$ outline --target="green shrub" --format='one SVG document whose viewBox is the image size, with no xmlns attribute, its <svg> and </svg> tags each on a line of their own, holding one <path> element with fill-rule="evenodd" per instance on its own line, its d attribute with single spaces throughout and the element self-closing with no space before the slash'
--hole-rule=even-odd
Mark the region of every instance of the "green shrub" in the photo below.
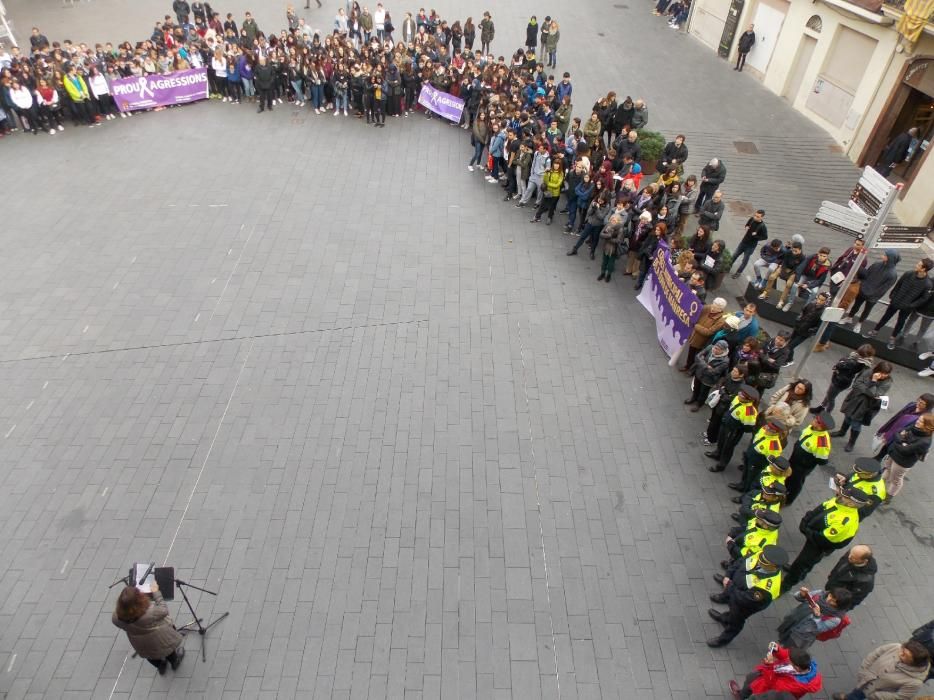
<svg viewBox="0 0 934 700">
<path fill-rule="evenodd" d="M 657 161 L 661 158 L 666 142 L 664 135 L 653 131 L 643 130 L 638 132 L 638 142 L 641 147 L 642 153 L 642 160 L 647 161 Z"/>
</svg>

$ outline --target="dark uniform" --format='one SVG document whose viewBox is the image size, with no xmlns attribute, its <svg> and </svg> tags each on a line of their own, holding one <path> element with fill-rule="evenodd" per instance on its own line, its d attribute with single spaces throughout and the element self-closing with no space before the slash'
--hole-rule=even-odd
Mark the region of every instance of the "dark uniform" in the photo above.
<svg viewBox="0 0 934 700">
<path fill-rule="evenodd" d="M 777 544 L 782 517 L 777 511 L 763 508 L 754 512 L 752 517 L 743 524 L 734 527 L 729 531 L 726 543 L 729 559 L 720 562 L 721 567 L 728 570 L 736 560 L 743 559 L 756 555 L 766 546 Z M 718 583 L 722 583 L 723 575 L 715 573 L 714 578 Z"/>
<path fill-rule="evenodd" d="M 819 561 L 833 551 L 845 547 L 855 536 L 858 530 L 860 517 L 858 509 L 868 502 L 866 494 L 857 489 L 847 488 L 833 498 L 829 499 L 805 514 L 799 525 L 799 530 L 806 538 L 804 546 L 786 573 L 783 584 L 783 592 L 792 588 L 801 581 Z"/>
<path fill-rule="evenodd" d="M 735 449 L 743 435 L 754 430 L 758 416 L 757 406 L 759 399 L 759 392 L 749 385 L 743 385 L 732 401 L 721 425 L 716 448 L 712 451 L 706 452 L 705 456 L 717 460 L 717 465 L 707 468 L 713 472 L 719 472 L 725 470 L 731 460 Z"/>
<path fill-rule="evenodd" d="M 787 504 L 791 505 L 801 492 L 807 478 L 817 466 L 827 464 L 831 451 L 831 443 L 830 432 L 835 426 L 835 422 L 829 412 L 824 412 L 814 418 L 810 425 L 802 431 L 801 436 L 795 444 L 789 461 L 792 468 L 792 475 L 785 481 L 788 491 Z"/>
<path fill-rule="evenodd" d="M 869 517 L 884 501 L 887 495 L 885 483 L 882 477 L 882 465 L 873 458 L 858 458 L 854 464 L 852 473 L 848 476 L 837 474 L 834 478 L 841 489 L 851 487 L 863 492 L 868 498 L 868 503 L 859 508 L 859 515 L 861 522 Z"/>
<path fill-rule="evenodd" d="M 735 562 L 728 570 L 726 576 L 729 580 L 723 591 L 709 597 L 714 603 L 729 605 L 729 610 L 725 613 L 712 608 L 708 610 L 709 615 L 724 627 L 720 635 L 707 641 L 708 646 L 717 647 L 726 645 L 741 632 L 747 618 L 754 614 L 766 609 L 780 594 L 782 585 L 782 567 L 788 562 L 788 556 L 784 549 L 776 545 L 768 545 L 756 556 Z"/>
<path fill-rule="evenodd" d="M 763 509 L 779 512 L 785 503 L 786 487 L 780 480 L 774 480 L 763 485 L 761 489 L 754 489 L 740 496 L 734 497 L 731 501 L 740 505 L 739 511 L 731 515 L 733 520 L 742 523 L 753 517 L 756 510 Z"/>
<path fill-rule="evenodd" d="M 728 484 L 729 488 L 745 493 L 757 487 L 757 483 L 770 465 L 775 464 L 780 460 L 781 466 L 780 470 L 775 472 L 776 476 L 781 475 L 783 480 L 791 473 L 789 461 L 781 456 L 784 447 L 781 440 L 781 434 L 787 427 L 780 421 L 772 420 L 765 424 L 755 435 L 751 443 L 744 453 L 742 466 L 743 474 L 740 481 Z"/>
</svg>

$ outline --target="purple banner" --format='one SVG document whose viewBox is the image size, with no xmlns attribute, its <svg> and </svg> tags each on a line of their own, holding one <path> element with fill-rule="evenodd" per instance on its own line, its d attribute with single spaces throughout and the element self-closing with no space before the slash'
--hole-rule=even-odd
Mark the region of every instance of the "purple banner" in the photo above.
<svg viewBox="0 0 934 700">
<path fill-rule="evenodd" d="M 150 108 L 188 103 L 209 98 L 209 85 L 206 68 L 114 80 L 110 84 L 111 93 L 120 111 L 127 112 Z"/>
<path fill-rule="evenodd" d="M 701 313 L 703 304 L 686 283 L 678 277 L 670 261 L 670 253 L 667 243 L 663 243 L 657 248 L 652 264 L 652 268 L 638 297 L 639 302 L 654 316 L 659 344 L 670 358 L 676 356 L 687 341 Z"/>
<path fill-rule="evenodd" d="M 456 123 L 460 122 L 465 103 L 462 99 L 437 89 L 428 84 L 423 84 L 418 100 L 419 104 L 444 118 Z"/>
</svg>

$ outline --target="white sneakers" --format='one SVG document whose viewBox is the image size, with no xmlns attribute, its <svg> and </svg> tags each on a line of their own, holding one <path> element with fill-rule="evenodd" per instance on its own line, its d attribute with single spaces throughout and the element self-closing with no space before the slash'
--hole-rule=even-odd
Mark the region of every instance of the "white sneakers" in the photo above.
<svg viewBox="0 0 934 700">
<path fill-rule="evenodd" d="M 470 165 L 467 166 L 468 171 L 473 172 L 474 172 L 474 166 Z"/>
<path fill-rule="evenodd" d="M 930 351 L 925 351 L 927 352 L 921 353 L 918 357 L 919 359 L 924 360 L 930 359 L 934 356 L 934 352 Z"/>
<path fill-rule="evenodd" d="M 51 135 L 53 135 L 57 134 L 57 132 L 54 128 L 50 128 L 48 133 Z"/>
<path fill-rule="evenodd" d="M 934 367 L 929 367 L 922 370 L 917 373 L 919 377 L 929 377 L 934 376 Z"/>
</svg>

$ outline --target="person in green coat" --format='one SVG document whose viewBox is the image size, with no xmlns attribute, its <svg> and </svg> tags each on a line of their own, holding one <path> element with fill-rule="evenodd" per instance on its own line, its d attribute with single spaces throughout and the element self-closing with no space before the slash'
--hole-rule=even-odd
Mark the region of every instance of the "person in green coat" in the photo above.
<svg viewBox="0 0 934 700">
<path fill-rule="evenodd" d="M 495 26 L 490 14 L 488 11 L 483 13 L 483 18 L 479 24 L 481 36 L 481 50 L 484 55 L 488 55 L 490 51 L 490 46 L 494 38 L 495 32 Z"/>
<path fill-rule="evenodd" d="M 543 48 L 547 55 L 548 67 L 555 68 L 556 66 L 557 47 L 560 36 L 559 26 L 557 22 L 552 20 L 549 31 L 545 37 L 545 42 Z"/>
</svg>

